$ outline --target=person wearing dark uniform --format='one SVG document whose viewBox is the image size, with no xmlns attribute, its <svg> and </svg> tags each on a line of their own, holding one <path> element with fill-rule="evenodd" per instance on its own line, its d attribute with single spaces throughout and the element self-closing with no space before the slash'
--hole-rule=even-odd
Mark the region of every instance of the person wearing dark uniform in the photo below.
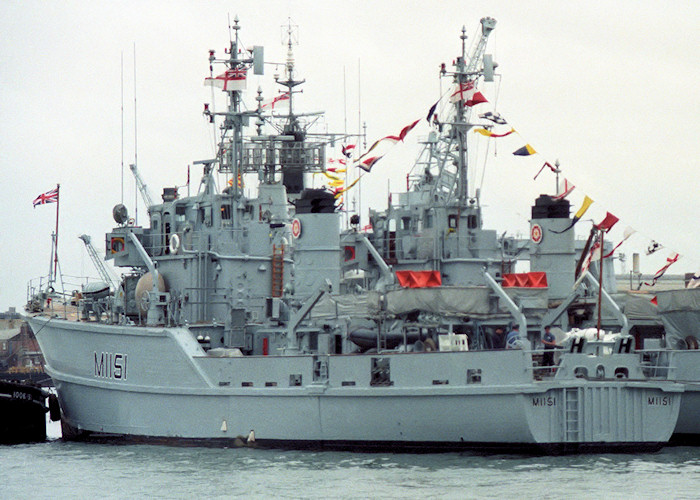
<svg viewBox="0 0 700 500">
<path fill-rule="evenodd" d="M 491 339 L 492 349 L 505 349 L 505 338 L 504 331 L 501 327 L 497 328 L 493 334 L 492 333 Z"/>
<path fill-rule="evenodd" d="M 543 356 L 543 366 L 554 366 L 554 350 L 556 346 L 556 340 L 554 334 L 550 332 L 551 328 L 548 324 L 544 329 L 544 333 L 541 340 L 545 347 L 544 348 L 545 350 Z"/>
</svg>

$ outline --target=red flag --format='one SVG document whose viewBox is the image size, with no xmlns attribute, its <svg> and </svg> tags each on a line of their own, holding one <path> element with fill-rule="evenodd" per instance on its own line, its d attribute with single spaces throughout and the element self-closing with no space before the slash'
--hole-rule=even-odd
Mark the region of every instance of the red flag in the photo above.
<svg viewBox="0 0 700 500">
<path fill-rule="evenodd" d="M 351 150 L 355 148 L 356 146 L 355 144 L 351 144 L 353 145 L 342 146 L 342 154 L 349 158 L 352 155 Z"/>
<path fill-rule="evenodd" d="M 59 188 L 57 187 L 49 191 L 38 196 L 33 202 L 33 206 L 35 207 L 39 205 L 51 203 L 58 203 Z"/>
<path fill-rule="evenodd" d="M 370 148 L 357 159 L 356 162 L 360 160 L 366 156 L 379 144 L 383 141 L 389 140 L 395 143 L 400 141 L 403 142 L 408 133 L 417 125 L 420 119 L 415 121 L 409 125 L 405 126 L 400 132 L 398 136 L 394 135 L 389 135 L 375 141 Z M 362 166 L 370 160 L 376 159 L 375 158 L 371 158 L 363 161 L 358 166 L 368 171 L 370 170 Z M 378 157 L 377 160 L 382 157 Z"/>
<path fill-rule="evenodd" d="M 370 172 L 371 168 L 384 156 L 377 156 L 379 157 L 374 157 L 368 158 L 364 160 L 360 163 L 359 167 L 368 172 Z"/>
<path fill-rule="evenodd" d="M 602 222 L 595 226 L 598 229 L 603 231 L 607 233 L 618 221 L 619 219 L 615 216 L 609 212 L 607 212 L 606 216 Z"/>
<path fill-rule="evenodd" d="M 544 164 L 538 172 L 534 177 L 533 180 L 536 180 L 545 167 L 548 167 L 551 171 L 556 173 L 557 171 L 558 170 L 549 163 L 550 162 L 545 162 Z M 482 116 L 481 114 L 480 117 Z"/>
<path fill-rule="evenodd" d="M 411 124 L 404 127 L 400 132 L 398 136 L 392 135 L 387 136 L 379 140 L 389 139 L 397 142 L 399 141 L 403 141 L 407 135 L 417 124 L 421 120 L 416 120 Z"/>
</svg>

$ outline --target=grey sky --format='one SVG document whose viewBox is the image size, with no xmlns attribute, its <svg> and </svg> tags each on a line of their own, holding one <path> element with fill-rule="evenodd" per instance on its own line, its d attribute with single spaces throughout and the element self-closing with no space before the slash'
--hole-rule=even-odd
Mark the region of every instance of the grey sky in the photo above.
<svg viewBox="0 0 700 500">
<path fill-rule="evenodd" d="M 133 181 L 127 170 L 134 157 L 133 48 L 136 44 L 136 81 L 138 105 L 138 161 L 141 173 L 156 197 L 164 186 L 185 184 L 187 164 L 212 155 L 212 131 L 201 115 L 202 103 L 211 101 L 211 91 L 201 84 L 208 73 L 207 50 L 222 52 L 228 41 L 227 17 L 240 16 L 245 45 L 264 45 L 267 61 L 285 61 L 280 28 L 290 17 L 299 27 L 299 45 L 294 48 L 299 76 L 308 79 L 299 103 L 304 110 L 325 110 L 329 130 L 344 130 L 343 78 L 346 74 L 348 130 L 358 130 L 358 62 L 360 67 L 362 121 L 367 123 L 368 143 L 423 117 L 439 95 L 438 70 L 440 62 L 450 63 L 460 50 L 459 33 L 464 24 L 472 42 L 482 16 L 492 16 L 498 21 L 487 51 L 498 61 L 501 84 L 481 86 L 490 103 L 478 111 L 496 108 L 523 136 L 492 141 L 483 183 L 479 169 L 473 185 L 481 185 L 486 227 L 526 235 L 529 207 L 540 192 L 554 192 L 554 177 L 546 172 L 532 181 L 543 161 L 560 159 L 565 176 L 577 186 L 570 198 L 576 210 L 585 194 L 596 200 L 586 216 L 599 222 L 608 210 L 621 219 L 609 237 L 619 240 L 626 225 L 639 231 L 621 248 L 624 252 L 642 251 L 653 237 L 667 248 L 643 261 L 644 271 L 655 272 L 673 249 L 684 257 L 668 272 L 700 272 L 697 242 L 700 175 L 698 80 L 700 76 L 700 6 L 695 2 L 663 3 L 650 1 L 582 2 L 412 1 L 240 2 L 47 2 L 6 0 L 0 3 L 0 147 L 2 217 L 0 221 L 0 310 L 25 304 L 27 281 L 49 271 L 50 234 L 55 224 L 55 204 L 32 209 L 33 198 L 61 183 L 59 259 L 63 273 L 97 275 L 77 235 L 90 234 L 99 252 L 104 251 L 104 233 L 112 226 L 111 209 L 121 198 L 120 56 L 124 54 L 126 202 L 133 214 Z M 429 131 L 423 121 L 404 144 L 394 148 L 362 183 L 363 219 L 369 204 L 384 206 L 388 182 L 398 191 L 417 152 L 415 140 Z M 267 98 L 276 93 L 271 66 L 264 77 L 252 77 L 247 88 L 263 87 Z M 511 153 L 527 141 L 541 154 L 527 158 L 512 157 Z M 583 235 L 591 224 L 582 220 L 578 235 Z M 140 206 L 139 223 L 146 211 Z M 192 168 L 194 182 L 200 172 Z"/>
</svg>

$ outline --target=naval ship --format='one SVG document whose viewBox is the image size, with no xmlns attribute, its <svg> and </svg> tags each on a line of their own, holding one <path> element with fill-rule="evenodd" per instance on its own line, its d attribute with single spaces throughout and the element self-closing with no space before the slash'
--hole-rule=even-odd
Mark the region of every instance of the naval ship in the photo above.
<svg viewBox="0 0 700 500">
<path fill-rule="evenodd" d="M 524 243 L 483 228 L 479 196 L 470 196 L 467 184 L 467 134 L 476 120 L 462 95 L 451 100 L 440 128 L 429 136 L 410 189 L 385 211 L 370 211 L 371 230 L 362 231 L 357 217 L 343 230 L 335 193 L 307 186 L 308 177 L 327 170 L 326 146 L 339 137 L 310 132 L 314 116 L 295 112 L 294 98 L 299 86 L 290 42 L 284 77 L 275 79 L 286 91 L 288 114 L 268 113 L 258 90 L 255 109 L 245 110 L 243 98 L 247 72 L 263 74 L 263 48 L 246 49 L 240 44 L 238 19 L 223 59 L 210 52 L 211 81 L 223 89 L 228 108 L 220 113 L 205 106 L 205 115 L 221 127 L 217 156 L 197 162 L 204 172 L 196 195 L 183 197 L 173 188 L 163 189 L 162 203 L 148 203 L 148 227 L 135 226 L 123 204 L 112 210 L 116 226 L 106 235 L 105 258 L 125 271 L 118 283 L 94 283 L 65 301 L 47 289 L 33 294 L 29 322 L 38 339 L 58 395 L 64 437 L 297 448 L 428 451 L 467 449 L 533 449 L 549 452 L 655 450 L 667 443 L 677 422 L 685 385 L 673 381 L 668 365 L 653 365 L 634 348 L 624 317 L 611 299 L 607 306 L 623 331 L 615 337 L 572 338 L 557 351 L 557 365 L 543 367 L 541 352 L 532 349 L 544 326 L 589 326 L 596 288 L 602 300 L 605 289 L 588 274 L 584 288 L 572 293 L 576 247 L 572 232 L 555 238 L 548 230 L 562 230 L 571 223 L 568 202 L 543 195 L 534 205 L 532 226 L 546 237 Z M 440 75 L 461 91 L 491 81 L 494 65 L 484 50 L 496 21 L 483 17 L 479 39 L 469 54 L 463 29 L 461 54 Z M 517 325 L 523 335 L 517 349 L 498 349 L 493 337 L 498 327 Z M 529 254 L 530 273 L 514 273 L 514 263 L 523 252 Z M 224 72 L 216 77 L 212 67 L 223 66 Z"/>
</svg>

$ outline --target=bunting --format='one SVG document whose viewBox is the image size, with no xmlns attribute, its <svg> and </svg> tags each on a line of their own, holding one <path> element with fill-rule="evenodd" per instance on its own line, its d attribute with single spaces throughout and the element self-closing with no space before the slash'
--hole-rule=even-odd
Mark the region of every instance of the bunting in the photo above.
<svg viewBox="0 0 700 500">
<path fill-rule="evenodd" d="M 403 142 L 408 133 L 421 121 L 419 119 L 408 125 L 402 128 L 402 129 L 398 135 L 389 135 L 379 139 L 374 142 L 370 148 L 355 161 L 361 160 L 377 147 L 382 141 L 389 141 L 395 143 L 399 142 Z M 362 162 L 359 167 L 369 171 L 369 170 L 362 166 L 366 162 Z"/>
<path fill-rule="evenodd" d="M 574 289 L 577 288 L 585 276 L 591 263 L 600 260 L 602 256 L 602 250 L 600 236 L 600 232 L 599 234 L 596 230 L 593 237 L 593 243 L 584 261 L 580 268 L 579 272 L 578 277 L 574 285 Z"/>
<path fill-rule="evenodd" d="M 575 189 L 575 185 L 571 184 L 567 179 L 564 179 L 564 183 L 557 194 L 551 198 L 555 200 L 560 200 L 565 198 Z"/>
<path fill-rule="evenodd" d="M 650 255 L 663 248 L 664 248 L 663 245 L 662 245 L 655 241 L 653 239 L 648 246 L 646 251 L 646 255 Z"/>
<path fill-rule="evenodd" d="M 479 133 L 487 137 L 496 137 L 494 138 L 504 137 L 509 135 L 515 132 L 515 129 L 513 128 L 509 131 L 505 133 L 501 134 L 496 134 L 492 132 L 485 128 L 479 128 L 474 130 L 475 133 Z"/>
<path fill-rule="evenodd" d="M 537 178 L 544 169 L 546 167 L 548 167 L 552 172 L 557 173 L 557 169 L 550 164 L 549 162 L 545 162 L 538 172 L 534 177 L 533 180 L 536 180 Z"/>
<path fill-rule="evenodd" d="M 604 258 L 608 258 L 611 257 L 618 248 L 633 234 L 637 231 L 628 226 L 624 231 L 622 240 L 612 249 L 612 251 L 605 255 Z"/>
<path fill-rule="evenodd" d="M 600 235 L 594 228 L 591 228 L 588 238 L 581 253 L 580 257 L 577 263 L 575 270 L 575 276 L 577 279 L 575 283 L 573 288 L 576 289 L 582 278 L 581 275 L 581 270 L 583 266 L 584 262 L 587 258 L 591 245 L 595 239 Z"/>
<path fill-rule="evenodd" d="M 507 124 L 507 122 L 499 113 L 489 112 L 491 111 L 484 113 L 479 115 L 479 118 L 485 119 L 494 122 L 494 123 L 503 125 Z"/>
<path fill-rule="evenodd" d="M 619 220 L 618 218 L 609 212 L 607 212 L 605 217 L 603 221 L 594 227 L 598 228 L 597 229 L 606 233 L 610 231 L 612 228 Z"/>
<path fill-rule="evenodd" d="M 593 227 L 591 237 L 580 258 L 576 275 L 579 283 L 587 271 L 591 263 L 606 258 L 612 257 L 617 249 L 636 232 L 632 227 L 626 227 L 622 239 L 604 256 L 600 240 L 600 232 L 608 233 L 620 219 L 607 211 L 605 218 L 598 224 Z M 397 135 L 387 135 L 377 140 L 361 155 L 352 161 L 354 165 L 369 173 L 373 167 L 386 154 L 376 154 L 370 156 L 380 144 L 387 141 L 394 144 L 402 142 L 422 119 L 418 119 L 402 128 Z M 475 82 L 471 80 L 453 87 L 448 99 L 452 103 L 464 102 L 464 106 L 472 106 L 489 101 L 475 87 Z M 337 199 L 359 182 L 361 175 L 349 185 L 343 188 L 341 178 L 324 172 Z M 561 234 L 572 229 L 585 214 L 593 203 L 592 199 L 586 195 L 579 209 L 574 215 L 569 226 L 561 231 L 549 230 L 557 234 Z M 501 138 L 517 133 L 514 127 L 504 133 L 494 133 L 492 124 L 487 124 L 473 130 L 486 137 Z M 567 198 L 577 186 L 564 177 L 563 185 L 557 187 L 557 193 L 551 197 L 554 201 Z M 442 128 L 442 124 L 438 118 L 437 108 L 444 95 L 430 106 L 425 118 L 428 123 Z M 507 125 L 508 121 L 496 112 L 490 111 L 477 115 L 482 119 L 497 125 Z M 657 272 L 651 282 L 646 284 L 652 287 L 668 268 L 679 259 L 679 254 L 675 253 L 667 259 L 667 263 Z M 512 152 L 516 156 L 531 156 L 539 153 L 528 143 Z M 342 145 L 342 154 L 347 158 L 351 158 L 357 145 Z M 664 247 L 653 239 L 647 249 L 647 255 L 651 255 Z M 552 172 L 559 173 L 559 168 L 545 161 L 535 177 L 535 180 L 545 168 L 549 168 Z M 688 286 L 700 287 L 700 276 L 693 276 Z M 337 173 L 345 172 L 346 169 L 327 168 L 328 172 Z M 346 160 L 328 160 L 329 163 L 337 162 L 344 166 Z M 283 100 L 286 93 L 280 96 Z"/>
<path fill-rule="evenodd" d="M 349 158 L 352 156 L 351 150 L 352 151 L 356 146 L 355 144 L 351 144 L 353 145 L 342 146 L 342 154 Z"/>
<path fill-rule="evenodd" d="M 324 172 L 320 172 L 328 178 L 335 181 L 340 180 L 341 180 L 340 178 L 334 175 L 330 174 L 326 171 L 322 171 Z"/>
<path fill-rule="evenodd" d="M 661 268 L 656 272 L 651 282 L 651 283 L 645 281 L 645 285 L 649 286 L 653 286 L 656 284 L 657 280 L 661 278 L 669 267 L 676 262 L 680 257 L 679 253 L 674 253 L 666 259 L 667 263 Z"/>
<path fill-rule="evenodd" d="M 379 157 L 374 157 L 368 158 L 362 161 L 358 166 L 364 170 L 368 172 L 370 172 L 372 167 L 384 156 L 377 156 Z"/>
<path fill-rule="evenodd" d="M 405 126 L 401 131 L 398 136 L 392 136 L 394 135 L 387 136 L 383 139 L 391 140 L 395 142 L 403 141 L 408 133 L 418 124 L 420 120 L 416 120 L 409 125 Z"/>
<path fill-rule="evenodd" d="M 581 207 L 574 216 L 570 225 L 565 229 L 561 231 L 555 231 L 550 229 L 550 231 L 557 234 L 561 234 L 571 229 L 581 218 L 586 212 L 590 206 L 594 201 L 586 195 L 583 202 Z"/>
<path fill-rule="evenodd" d="M 343 193 L 344 193 L 353 187 L 357 184 L 361 177 L 358 177 L 358 178 L 345 188 L 340 188 L 335 190 L 334 193 L 334 198 L 340 198 Z"/>
<path fill-rule="evenodd" d="M 526 144 L 526 145 L 513 152 L 513 155 L 520 156 L 529 156 L 537 153 L 534 149 L 530 144 Z"/>
<path fill-rule="evenodd" d="M 439 100 L 435 102 L 430 108 L 426 118 L 426 120 L 430 125 L 431 119 L 435 113 L 435 111 L 440 100 Z"/>
</svg>

